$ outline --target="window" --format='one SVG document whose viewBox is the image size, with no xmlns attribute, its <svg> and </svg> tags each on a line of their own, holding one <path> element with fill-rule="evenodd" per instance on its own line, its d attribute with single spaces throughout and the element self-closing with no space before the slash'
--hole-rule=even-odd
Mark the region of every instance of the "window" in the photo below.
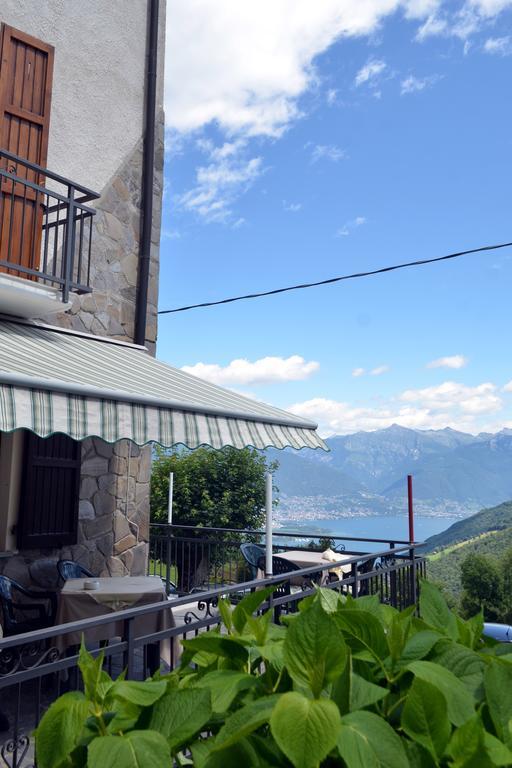
<svg viewBox="0 0 512 768">
<path fill-rule="evenodd" d="M 61 434 L 44 439 L 32 433 L 27 433 L 25 440 L 23 476 L 17 529 L 19 549 L 48 548 L 59 548 L 63 546 L 76 543 L 77 535 L 81 456 L 81 443 Z"/>
</svg>

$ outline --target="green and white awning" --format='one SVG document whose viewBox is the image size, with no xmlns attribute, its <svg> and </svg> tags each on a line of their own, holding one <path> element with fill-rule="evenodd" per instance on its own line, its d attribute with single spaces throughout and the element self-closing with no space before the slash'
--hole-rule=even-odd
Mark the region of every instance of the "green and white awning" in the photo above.
<svg viewBox="0 0 512 768">
<path fill-rule="evenodd" d="M 0 320 L 0 431 L 7 432 L 24 428 L 44 437 L 57 433 L 64 433 L 77 440 L 96 435 L 109 443 L 128 438 L 140 446 L 153 441 L 167 447 L 180 444 L 193 448 L 204 445 L 220 448 L 228 445 L 236 447 L 254 446 L 259 449 L 267 447 L 327 448 L 315 431 L 316 425 L 299 417 L 216 386 L 155 359 L 142 347 L 23 321 Z"/>
</svg>

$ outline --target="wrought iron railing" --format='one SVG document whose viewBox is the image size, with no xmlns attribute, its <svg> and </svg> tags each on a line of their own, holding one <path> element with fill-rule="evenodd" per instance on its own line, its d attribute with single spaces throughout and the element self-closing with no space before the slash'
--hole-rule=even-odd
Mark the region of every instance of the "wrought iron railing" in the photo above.
<svg viewBox="0 0 512 768">
<path fill-rule="evenodd" d="M 61 291 L 63 303 L 68 301 L 70 292 L 85 293 L 91 291 L 90 282 L 92 230 L 92 221 L 96 211 L 86 204 L 100 196 L 96 192 L 0 148 L 0 271 L 57 288 Z"/>
<path fill-rule="evenodd" d="M 28 768 L 35 765 L 32 732 L 49 705 L 65 691 L 79 689 L 82 684 L 77 669 L 79 639 L 83 636 L 93 653 L 99 652 L 99 637 L 111 638 L 102 644 L 105 655 L 105 667 L 112 676 L 126 669 L 128 678 L 141 680 L 161 666 L 165 669 L 173 669 L 179 664 L 181 641 L 218 626 L 221 621 L 216 607 L 221 596 L 235 602 L 254 589 L 272 585 L 277 589 L 259 610 L 272 612 L 272 619 L 277 622 L 283 613 L 296 612 L 300 599 L 313 593 L 319 582 L 329 589 L 358 598 L 364 595 L 378 594 L 383 601 L 400 609 L 417 603 L 420 576 L 425 576 L 425 560 L 417 555 L 414 547 L 406 546 L 387 549 L 368 555 L 354 556 L 343 563 L 350 566 L 350 572 L 335 580 L 323 578 L 333 567 L 333 563 L 302 569 L 293 573 L 226 586 L 198 594 L 186 595 L 158 603 L 127 609 L 106 615 L 6 638 L 0 640 L 0 712 L 9 727 L 0 738 L 0 757 L 9 768 Z M 369 560 L 373 561 L 370 569 L 365 567 Z M 96 640 L 90 642 L 91 632 Z"/>
<path fill-rule="evenodd" d="M 192 589 L 214 589 L 222 585 L 231 585 L 251 579 L 251 570 L 240 551 L 240 545 L 246 541 L 264 546 L 265 540 L 265 531 L 246 529 L 228 529 L 160 524 L 152 524 L 150 530 L 150 547 L 149 574 L 160 576 L 166 583 L 168 592 L 188 593 Z M 288 532 L 277 529 L 273 537 L 273 554 L 298 549 L 323 548 L 321 541 L 330 540 L 332 548 L 346 555 L 375 557 L 376 552 L 385 550 L 385 558 L 390 559 L 397 547 L 410 547 L 409 542 L 402 540 L 376 539 L 336 536 L 319 537 L 319 533 Z"/>
</svg>

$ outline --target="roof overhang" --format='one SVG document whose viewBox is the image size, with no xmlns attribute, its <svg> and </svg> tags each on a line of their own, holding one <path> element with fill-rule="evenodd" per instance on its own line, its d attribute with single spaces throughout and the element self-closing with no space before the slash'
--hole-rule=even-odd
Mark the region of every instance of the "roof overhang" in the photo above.
<svg viewBox="0 0 512 768">
<path fill-rule="evenodd" d="M 79 440 L 95 435 L 109 442 L 127 438 L 140 445 L 153 442 L 169 447 L 180 444 L 193 448 L 203 444 L 218 448 L 228 445 L 235 446 L 313 448 L 327 448 L 316 432 L 316 424 L 289 413 L 209 383 L 155 359 L 142 347 L 124 342 L 82 334 L 54 327 L 10 319 L 0 319 L 0 432 L 24 428 L 45 437 L 58 431 Z"/>
</svg>

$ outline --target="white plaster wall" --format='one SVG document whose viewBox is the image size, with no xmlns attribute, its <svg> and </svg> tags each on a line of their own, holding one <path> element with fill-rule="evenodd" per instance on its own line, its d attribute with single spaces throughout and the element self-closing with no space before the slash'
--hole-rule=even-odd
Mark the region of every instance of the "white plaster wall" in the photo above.
<svg viewBox="0 0 512 768">
<path fill-rule="evenodd" d="M 53 45 L 55 54 L 48 162 L 49 169 L 100 192 L 142 135 L 143 125 L 147 0 L 0 0 L 0 22 L 4 22 Z"/>
</svg>

